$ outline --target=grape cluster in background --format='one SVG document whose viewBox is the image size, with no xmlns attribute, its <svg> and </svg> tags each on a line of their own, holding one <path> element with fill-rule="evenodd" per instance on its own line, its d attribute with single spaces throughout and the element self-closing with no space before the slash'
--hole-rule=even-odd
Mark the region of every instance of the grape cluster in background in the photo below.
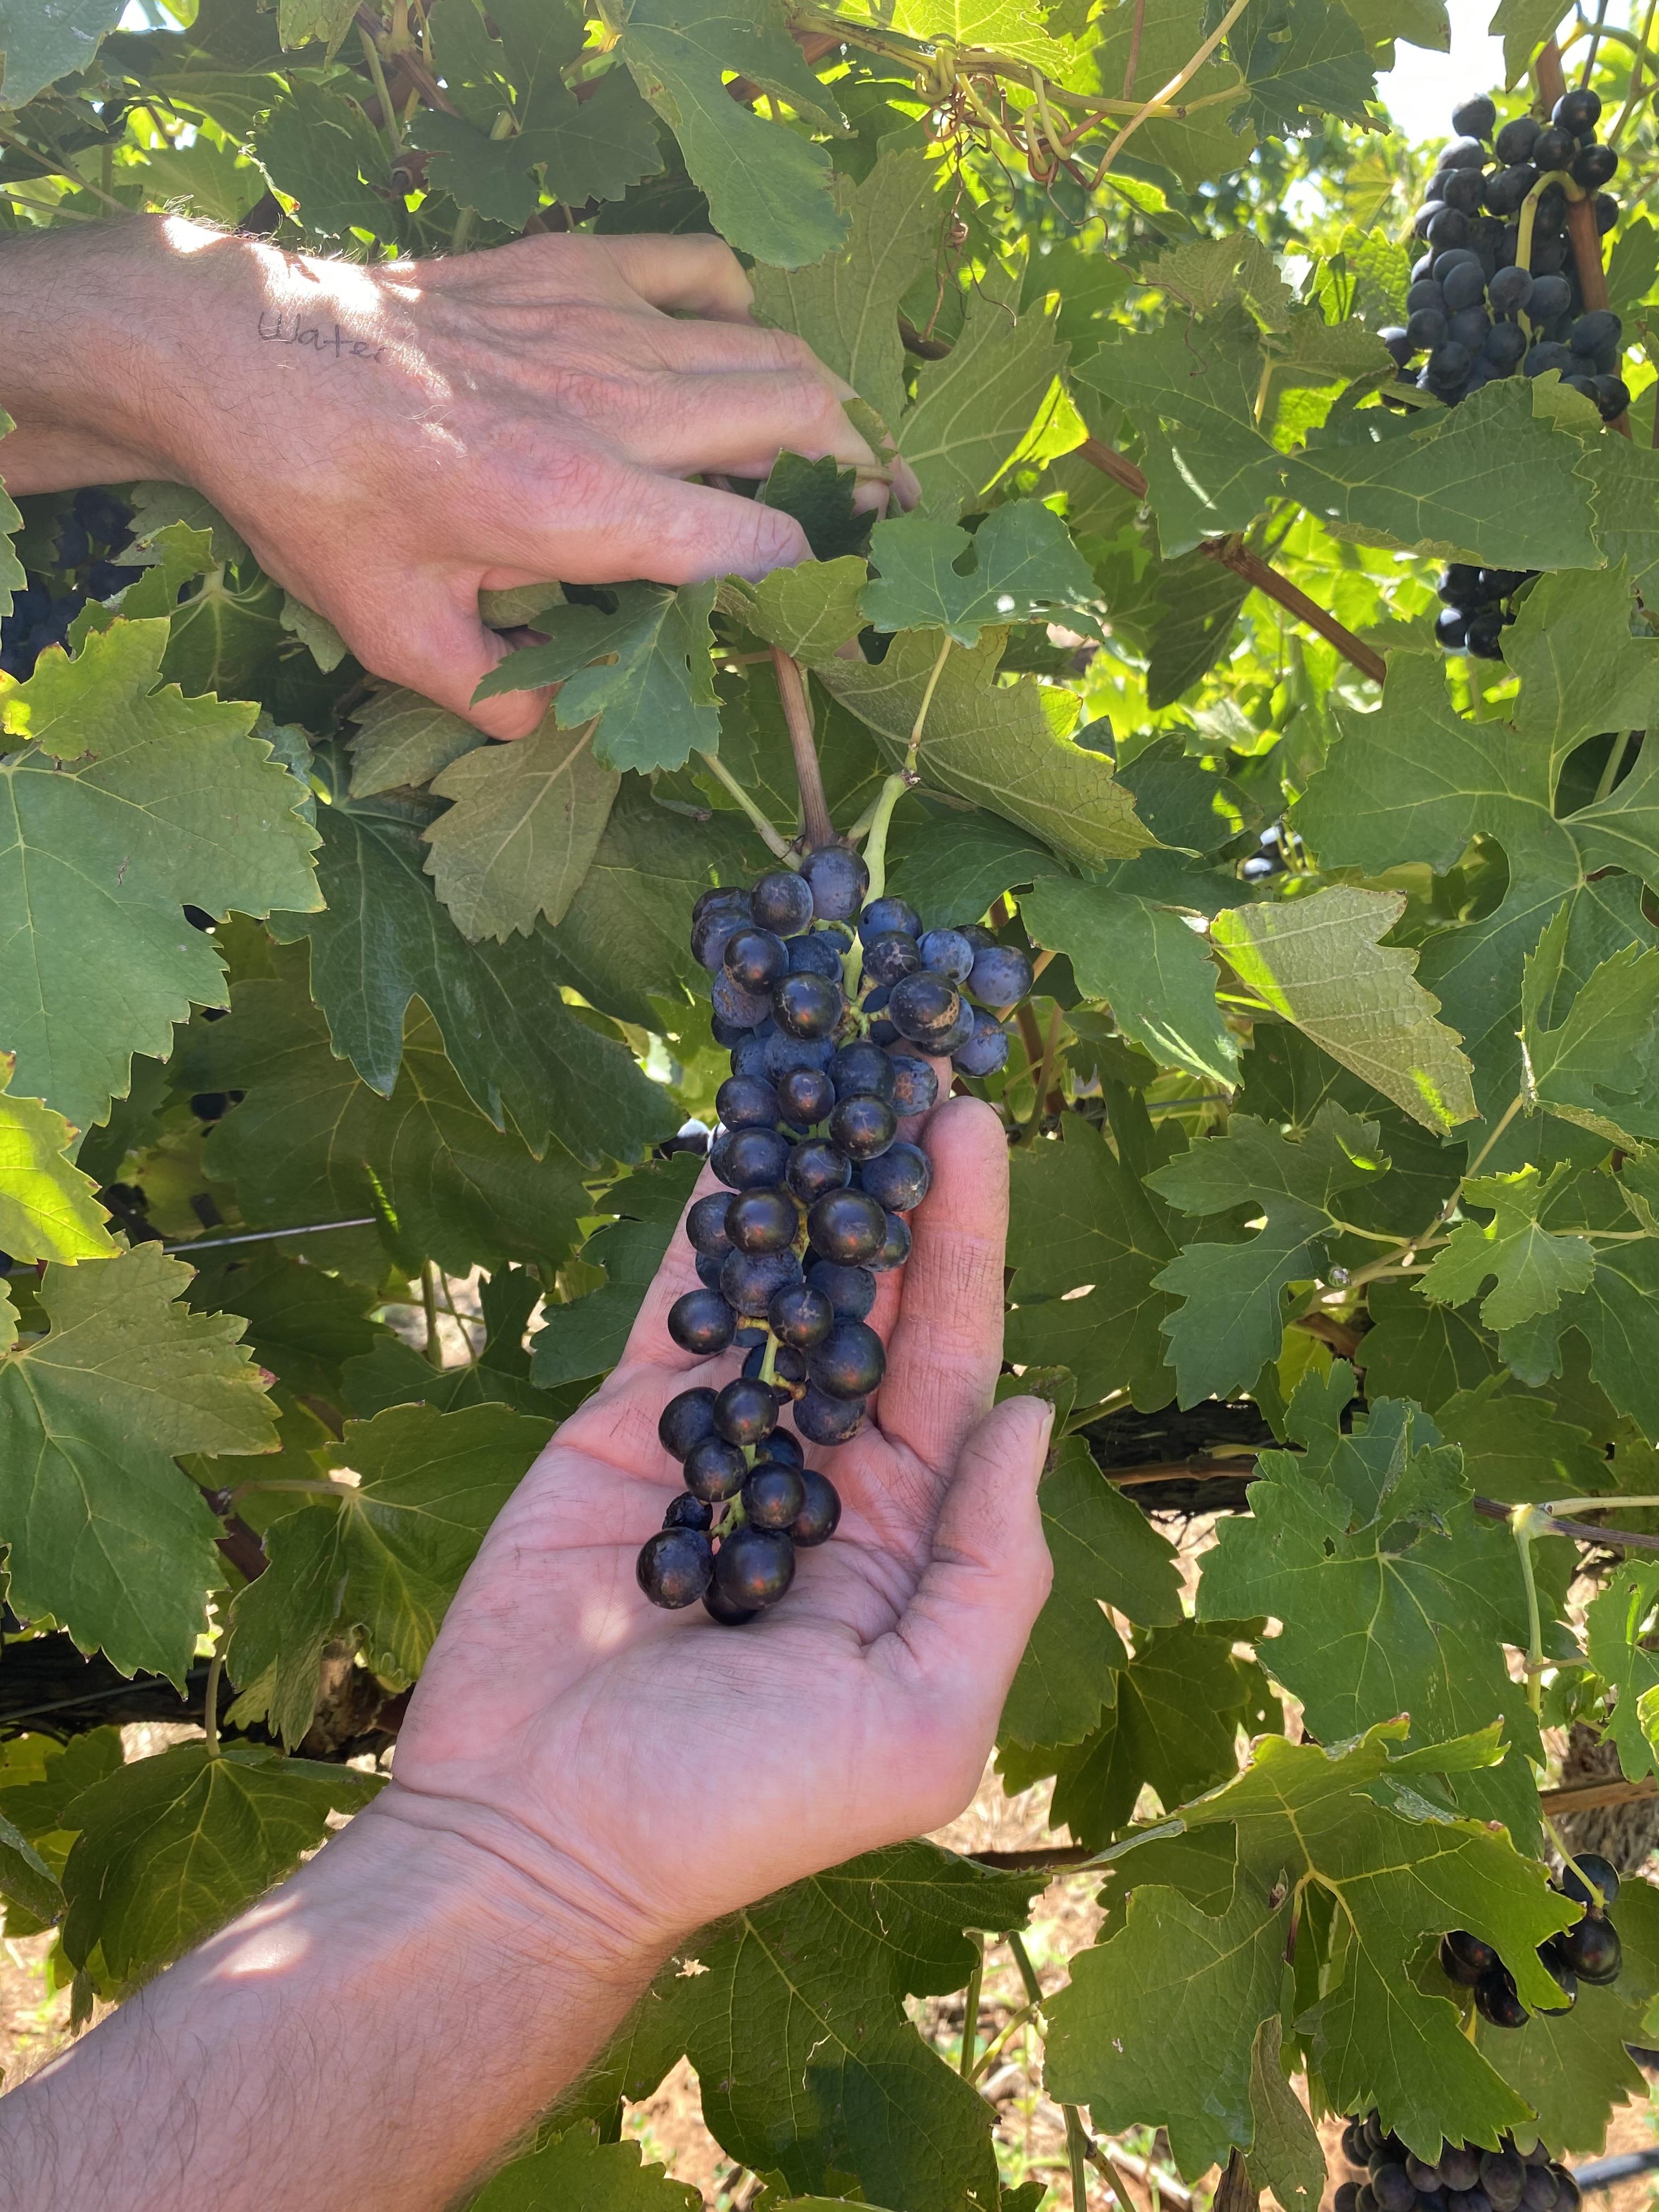
<svg viewBox="0 0 1659 2212">
<path fill-rule="evenodd" d="M 1550 1938 L 1539 1950 L 1538 1957 L 1562 1989 L 1562 2002 L 1545 2008 L 1554 2014 L 1570 2011 L 1576 2002 L 1579 1984 L 1605 1987 L 1617 1981 L 1622 1963 L 1622 1945 L 1607 1912 L 1620 1893 L 1620 1875 L 1607 1859 L 1587 1851 L 1567 1864 L 1555 1890 L 1585 1908 L 1581 1920 Z M 1492 2025 L 1509 2028 L 1523 2027 L 1529 2016 L 1519 1998 L 1513 1976 L 1492 1947 L 1464 1929 L 1443 1936 L 1439 1954 L 1442 1968 L 1451 1981 L 1472 1991 L 1476 2011 Z"/>
<path fill-rule="evenodd" d="M 0 672 L 22 681 L 31 676 L 40 653 L 51 647 L 66 648 L 70 627 L 88 600 L 105 601 L 117 596 L 141 572 L 114 557 L 131 545 L 131 510 L 107 489 L 94 486 L 76 492 L 70 514 L 59 530 L 54 549 L 58 568 L 74 574 L 77 580 L 57 595 L 38 575 L 14 594 L 11 612 L 0 617 Z"/>
<path fill-rule="evenodd" d="M 681 1348 L 705 1358 L 741 1349 L 743 1372 L 720 1389 L 699 1385 L 676 1395 L 661 1415 L 659 1438 L 684 1469 L 686 1489 L 639 1556 L 638 1581 L 653 1603 L 672 1609 L 702 1601 L 716 1621 L 738 1626 L 782 1597 L 793 1580 L 796 1547 L 827 1541 L 839 1522 L 840 1501 L 828 1477 L 805 1467 L 800 1440 L 832 1447 L 857 1434 L 885 1369 L 884 1346 L 869 1322 L 879 1273 L 902 1266 L 911 1247 L 907 1217 L 927 1194 L 932 1173 L 926 1152 L 901 1132 L 936 1103 L 940 1060 L 967 1079 L 994 1074 L 1009 1055 L 1005 1018 L 1033 985 L 1031 960 L 981 926 L 927 929 L 905 899 L 870 894 L 869 870 L 849 847 L 826 844 L 752 886 L 706 890 L 694 908 L 691 951 L 713 977 L 714 1035 L 732 1056 L 708 1164 L 726 1190 L 697 1199 L 685 1218 L 701 1285 L 675 1302 L 668 1331 Z M 776 1425 L 787 1405 L 797 1434 Z"/>
<path fill-rule="evenodd" d="M 1341 2182 L 1334 2191 L 1334 2212 L 1577 2212 L 1581 2201 L 1579 2187 L 1564 2164 L 1553 2160 L 1541 2142 L 1522 2153 L 1508 2135 L 1495 2151 L 1471 2144 L 1444 2142 L 1432 2164 L 1413 2155 L 1397 2136 L 1383 2130 L 1376 2112 L 1349 2120 L 1342 2137 L 1342 2155 L 1364 2179 Z"/>
</svg>

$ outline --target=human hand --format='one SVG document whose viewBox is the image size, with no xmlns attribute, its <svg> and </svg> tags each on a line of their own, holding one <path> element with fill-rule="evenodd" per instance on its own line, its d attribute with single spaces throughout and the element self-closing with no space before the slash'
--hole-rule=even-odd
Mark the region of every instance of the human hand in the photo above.
<svg viewBox="0 0 1659 2212">
<path fill-rule="evenodd" d="M 1 335 L 20 325 L 1 397 L 19 423 L 0 453 L 0 469 L 15 491 L 65 488 L 112 474 L 167 476 L 197 486 L 245 537 L 267 573 L 333 623 L 366 667 L 464 714 L 496 738 L 524 736 L 540 721 L 548 695 L 523 691 L 472 706 L 474 689 L 509 647 L 479 619 L 478 592 L 556 579 L 584 584 L 641 578 L 676 585 L 732 573 L 753 577 L 809 557 L 805 535 L 792 517 L 688 476 L 764 477 L 781 449 L 835 458 L 868 474 L 861 497 L 879 502 L 888 475 L 842 409 L 851 392 L 797 337 L 749 321 L 750 286 L 734 255 L 715 237 L 540 235 L 454 259 L 363 264 L 301 256 L 170 218 L 137 218 L 88 244 L 34 241 L 9 258 Z"/>
<path fill-rule="evenodd" d="M 840 1490 L 844 1514 L 834 1540 L 801 1554 L 794 1584 L 779 1609 L 738 1630 L 647 1604 L 635 1581 L 635 1558 L 681 1484 L 656 1435 L 661 1407 L 683 1389 L 734 1375 L 739 1354 L 702 1361 L 676 1348 L 665 1328 L 669 1305 L 696 1281 L 692 1249 L 678 1229 L 614 1374 L 560 1430 L 494 1524 L 447 1614 L 399 1735 L 394 1784 L 374 1808 L 481 1841 L 629 1945 L 659 1953 L 696 1926 L 811 1871 L 939 1825 L 962 1809 L 978 1784 L 1006 1691 L 1051 1577 L 1036 1497 L 1051 1416 L 1040 1400 L 1017 1397 L 988 1412 L 1000 1358 L 1008 1164 L 1002 1126 L 982 1103 L 960 1098 L 939 1107 L 925 1125 L 935 1180 L 913 1220 L 913 1254 L 903 1270 L 883 1277 L 872 1322 L 890 1346 L 874 1424 L 832 1454 L 807 1448 Z"/>
</svg>

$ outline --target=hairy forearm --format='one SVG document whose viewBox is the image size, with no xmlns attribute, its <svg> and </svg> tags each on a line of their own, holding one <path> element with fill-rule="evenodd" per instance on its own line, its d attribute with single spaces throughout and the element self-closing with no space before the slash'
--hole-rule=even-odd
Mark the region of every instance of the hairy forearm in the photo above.
<svg viewBox="0 0 1659 2212">
<path fill-rule="evenodd" d="M 43 2212 L 80 2212 L 94 2203 L 137 2212 L 436 2212 L 489 2168 L 592 2057 L 659 1963 L 659 1947 L 637 1936 L 621 1902 L 561 1861 L 520 1853 L 510 1836 L 456 1836 L 428 1806 L 406 1817 L 383 1799 L 273 1895 L 125 2004 L 91 2033 L 0 2101 L 0 2202 Z"/>
</svg>

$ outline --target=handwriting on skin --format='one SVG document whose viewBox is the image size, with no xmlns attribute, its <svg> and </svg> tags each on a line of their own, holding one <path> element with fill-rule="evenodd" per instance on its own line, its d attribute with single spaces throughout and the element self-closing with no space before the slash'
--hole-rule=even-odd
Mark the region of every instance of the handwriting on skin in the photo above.
<svg viewBox="0 0 1659 2212">
<path fill-rule="evenodd" d="M 297 313 L 291 318 L 282 313 L 261 312 L 258 318 L 258 335 L 263 341 L 311 348 L 319 356 L 331 354 L 337 359 L 348 357 L 379 362 L 383 358 L 385 348 L 348 337 L 336 322 L 331 331 L 320 325 L 306 325 Z"/>
</svg>

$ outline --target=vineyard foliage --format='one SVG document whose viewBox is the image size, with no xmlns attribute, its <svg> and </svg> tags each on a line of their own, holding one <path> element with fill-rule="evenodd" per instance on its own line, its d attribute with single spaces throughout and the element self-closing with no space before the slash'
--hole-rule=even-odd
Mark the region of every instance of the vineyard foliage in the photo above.
<svg viewBox="0 0 1659 2212">
<path fill-rule="evenodd" d="M 118 0 L 0 5 L 0 241 L 163 209 L 357 259 L 485 249 L 530 230 L 720 232 L 752 267 L 757 314 L 816 348 L 921 498 L 872 525 L 848 471 L 786 453 L 756 494 L 800 519 L 817 558 L 767 580 L 497 594 L 485 618 L 522 637 L 483 690 L 560 686 L 538 733 L 513 744 L 371 677 L 190 488 L 154 482 L 0 502 L 0 1520 L 9 1607 L 0 1669 L 0 1889 L 9 1934 L 56 1930 L 50 1971 L 76 2006 L 122 1996 L 286 1871 L 379 1786 L 355 1752 L 385 1744 L 482 1532 L 556 1425 L 611 1368 L 697 1167 L 668 1145 L 725 1073 L 685 925 L 700 890 L 750 878 L 803 825 L 779 657 L 801 668 L 836 829 L 864 836 L 884 776 L 915 760 L 887 841 L 887 885 L 938 925 L 984 921 L 1042 963 L 1005 1070 L 976 1086 L 1009 1122 L 1013 1191 L 1006 1354 L 1060 1409 L 1042 1503 L 1057 1577 L 1003 1716 L 999 1769 L 1099 1859 L 1105 1923 L 1045 2008 L 1048 2088 L 1103 2132 L 1158 2125 L 1189 2180 L 1219 2165 L 1301 2212 L 1321 2169 L 1307 2116 L 1370 2110 L 1427 2159 L 1445 2137 L 1592 2151 L 1638 2076 L 1625 2046 L 1659 2037 L 1659 1902 L 1626 1883 L 1620 1980 L 1516 2032 L 1476 2022 L 1435 1950 L 1457 1928 L 1497 1947 L 1530 2008 L 1554 1990 L 1534 1950 L 1577 1912 L 1551 1888 L 1545 1807 L 1571 1724 L 1605 1735 L 1633 1783 L 1659 1765 L 1659 1568 L 1560 1532 L 1542 1507 L 1640 1535 L 1659 1518 L 1659 658 L 1654 130 L 1631 35 L 1565 44 L 1624 124 L 1619 220 L 1601 242 L 1632 406 L 1613 428 L 1558 373 L 1490 382 L 1452 409 L 1404 383 L 1377 331 L 1402 322 L 1432 154 L 1392 127 L 1376 91 L 1401 42 L 1447 46 L 1445 0 L 173 0 L 142 31 Z M 667 2212 L 690 2200 L 618 2138 L 618 2114 L 689 2056 L 719 2143 L 785 2198 L 852 2198 L 896 2212 L 1029 2212 L 1040 2191 L 1000 2179 L 990 2106 L 918 2032 L 906 2001 L 963 1988 L 981 1934 L 1020 1928 L 1044 1883 L 914 1841 L 825 1873 L 699 1936 L 478 2212 L 575 2203 Z M 219 1735 L 125 1764 L 106 1704 L 73 1702 L 83 1653 L 201 1702 L 211 1655 L 235 1691 Z M 1442 653 L 1435 578 L 1447 560 L 1526 574 L 1498 659 Z M 1532 106 L 1560 7 L 1504 0 L 1508 118 Z M 442 1334 L 442 1309 L 471 1281 L 479 1316 Z"/>
</svg>

